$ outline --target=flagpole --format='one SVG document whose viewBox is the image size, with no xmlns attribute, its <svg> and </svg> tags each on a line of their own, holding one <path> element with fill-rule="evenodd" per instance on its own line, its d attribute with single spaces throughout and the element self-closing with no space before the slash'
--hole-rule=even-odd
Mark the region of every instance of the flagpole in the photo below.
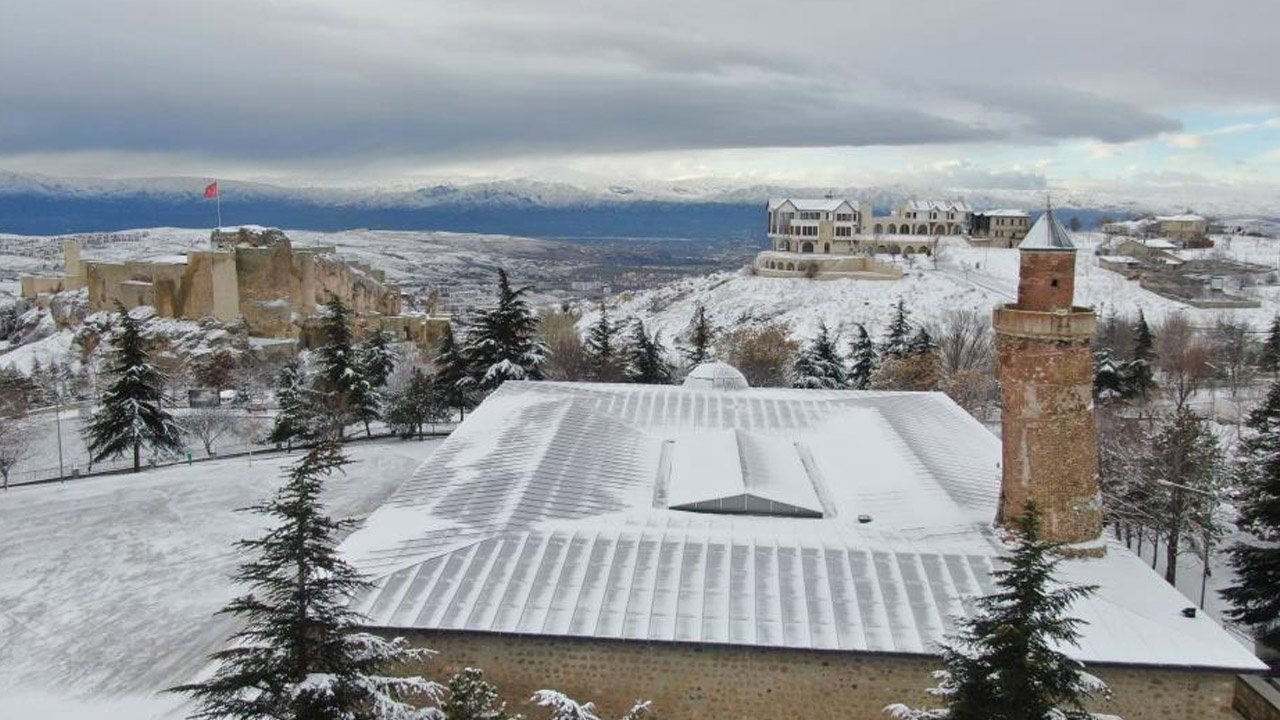
<svg viewBox="0 0 1280 720">
<path fill-rule="evenodd" d="M 217 221 L 217 226 L 219 230 L 222 226 L 220 210 L 220 204 L 221 190 L 220 186 L 216 186 L 216 192 L 215 197 L 216 201 Z"/>
</svg>

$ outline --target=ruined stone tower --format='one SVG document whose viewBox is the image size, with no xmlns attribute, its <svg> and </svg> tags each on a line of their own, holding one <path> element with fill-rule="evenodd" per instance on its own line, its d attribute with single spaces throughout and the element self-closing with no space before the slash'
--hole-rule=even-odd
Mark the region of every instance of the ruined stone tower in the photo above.
<svg viewBox="0 0 1280 720">
<path fill-rule="evenodd" d="M 998 370 L 1002 388 L 1003 424 L 1002 488 L 997 520 L 1008 527 L 1019 515 L 1028 499 L 1034 499 L 1044 516 L 1044 535 L 1053 541 L 1090 544 L 1073 550 L 1077 554 L 1100 554 L 1103 547 L 1090 545 L 1101 534 L 1101 510 L 1095 425 L 1092 410 L 1093 363 L 1089 345 L 1097 322 L 1093 310 L 1073 306 L 1075 247 L 1049 207 L 1020 244 L 1020 268 L 1017 303 L 996 308 L 992 323 L 997 334 Z"/>
</svg>

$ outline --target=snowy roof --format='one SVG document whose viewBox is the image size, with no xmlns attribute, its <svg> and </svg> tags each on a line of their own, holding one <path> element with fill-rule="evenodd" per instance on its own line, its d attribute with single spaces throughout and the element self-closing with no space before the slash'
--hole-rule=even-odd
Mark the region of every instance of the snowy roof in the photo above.
<svg viewBox="0 0 1280 720">
<path fill-rule="evenodd" d="M 1055 216 L 1052 209 L 1047 209 L 1031 227 L 1027 234 L 1018 247 L 1021 250 L 1056 250 L 1075 251 L 1069 235 Z"/>
<path fill-rule="evenodd" d="M 1168 240 L 1161 238 L 1140 240 L 1143 245 L 1149 248 L 1167 250 L 1177 249 L 1178 245 Z"/>
<path fill-rule="evenodd" d="M 929 654 L 972 606 L 972 597 L 992 591 L 990 574 L 1004 551 L 991 526 L 998 496 L 1000 447 L 996 438 L 943 394 L 760 389 L 726 392 L 686 387 L 509 381 L 488 398 L 342 547 L 348 558 L 376 580 L 352 602 L 370 626 L 858 651 Z M 1207 617 L 1183 618 L 1179 611 L 1189 603 L 1127 551 L 1116 546 L 1104 559 L 1065 562 L 1071 579 L 1105 586 L 1074 611 L 1088 622 L 1080 655 L 1086 661 L 1254 669 L 1261 666 Z M 789 507 L 757 511 L 688 506 L 749 493 Z"/>
<path fill-rule="evenodd" d="M 1098 260 L 1102 262 L 1117 264 L 1141 264 L 1139 260 L 1131 256 L 1125 255 L 1098 255 Z"/>
<path fill-rule="evenodd" d="M 917 211 L 927 211 L 970 212 L 970 207 L 965 201 L 926 200 L 909 200 L 906 204 L 906 209 Z"/>
<path fill-rule="evenodd" d="M 844 205 L 849 204 L 847 200 L 836 198 L 774 198 L 769 201 L 769 209 L 773 210 L 788 202 L 799 211 L 833 211 Z"/>
<path fill-rule="evenodd" d="M 1179 214 L 1177 215 L 1156 216 L 1155 220 L 1162 222 L 1205 222 L 1206 218 L 1196 214 Z"/>
<path fill-rule="evenodd" d="M 992 217 L 1029 217 L 1029 213 L 1023 210 L 1011 209 L 995 209 L 991 210 L 980 211 L 974 214 Z"/>
<path fill-rule="evenodd" d="M 729 390 L 738 390 L 745 389 L 750 386 L 744 375 L 733 366 L 720 362 L 706 362 L 700 364 L 692 369 L 683 381 L 683 387 L 694 388 Z"/>
</svg>

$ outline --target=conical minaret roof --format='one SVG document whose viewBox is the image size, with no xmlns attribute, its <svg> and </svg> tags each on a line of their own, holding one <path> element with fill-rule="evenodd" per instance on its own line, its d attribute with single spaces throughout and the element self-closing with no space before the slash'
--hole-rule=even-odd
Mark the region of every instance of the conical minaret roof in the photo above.
<svg viewBox="0 0 1280 720">
<path fill-rule="evenodd" d="M 1051 206 L 1046 206 L 1046 210 L 1029 231 L 1018 247 L 1021 250 L 1049 250 L 1072 251 L 1076 249 L 1071 241 L 1068 233 L 1057 219 Z"/>
</svg>

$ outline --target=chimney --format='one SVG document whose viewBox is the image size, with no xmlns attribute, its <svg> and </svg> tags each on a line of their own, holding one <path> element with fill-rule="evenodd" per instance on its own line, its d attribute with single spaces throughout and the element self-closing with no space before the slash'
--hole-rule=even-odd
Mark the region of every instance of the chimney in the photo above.
<svg viewBox="0 0 1280 720">
<path fill-rule="evenodd" d="M 1043 515 L 1045 538 L 1072 545 L 1063 551 L 1073 555 L 1100 555 L 1105 552 L 1102 531 L 1096 431 L 1092 409 L 1093 362 L 1090 344 L 1097 323 L 1093 310 L 1073 306 L 1075 247 L 1049 207 L 1019 246 L 1020 266 L 1017 303 L 996 308 L 992 322 L 997 335 L 998 369 L 1002 395 L 1002 486 L 997 522 L 1012 527 L 1028 500 L 1034 500 Z"/>
</svg>

